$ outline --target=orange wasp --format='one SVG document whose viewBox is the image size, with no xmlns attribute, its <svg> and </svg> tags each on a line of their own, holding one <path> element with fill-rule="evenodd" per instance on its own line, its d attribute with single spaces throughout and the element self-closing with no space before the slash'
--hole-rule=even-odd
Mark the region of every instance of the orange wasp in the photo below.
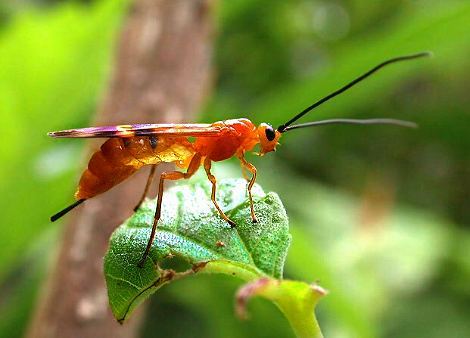
<svg viewBox="0 0 470 338">
<path fill-rule="evenodd" d="M 92 156 L 88 164 L 88 168 L 82 174 L 75 196 L 77 201 L 51 217 L 51 221 L 55 221 L 85 201 L 106 191 L 123 181 L 144 166 L 150 165 L 150 173 L 143 193 L 134 210 L 137 210 L 145 198 L 152 181 L 157 165 L 163 162 L 172 163 L 187 172 L 167 171 L 160 174 L 157 202 L 152 229 L 146 249 L 139 264 L 143 266 L 152 245 L 161 211 L 164 183 L 167 180 L 189 179 L 196 171 L 202 165 L 212 185 L 211 199 L 221 218 L 234 227 L 235 223 L 227 217 L 216 201 L 216 179 L 211 172 L 212 162 L 217 162 L 236 156 L 239 160 L 243 169 L 248 170 L 252 175 L 248 182 L 247 187 L 252 221 L 257 222 L 251 191 L 256 179 L 257 171 L 254 165 L 245 160 L 245 153 L 259 144 L 261 148 L 257 154 L 261 156 L 276 149 L 279 139 L 283 133 L 295 129 L 330 124 L 388 124 L 406 127 L 417 127 L 413 122 L 391 119 L 334 119 L 291 125 L 296 121 L 313 109 L 348 89 L 388 64 L 428 56 L 427 51 L 416 54 L 393 58 L 383 62 L 336 91 L 316 102 L 276 129 L 265 123 L 256 126 L 248 119 L 244 118 L 221 121 L 210 124 L 143 124 L 93 127 L 52 132 L 48 136 L 59 138 L 108 138 Z"/>
</svg>

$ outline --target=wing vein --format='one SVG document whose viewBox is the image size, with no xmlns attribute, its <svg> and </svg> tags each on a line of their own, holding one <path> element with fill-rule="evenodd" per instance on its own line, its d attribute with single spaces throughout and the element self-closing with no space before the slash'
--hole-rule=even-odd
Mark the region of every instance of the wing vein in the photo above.
<svg viewBox="0 0 470 338">
<path fill-rule="evenodd" d="M 223 129 L 222 127 L 209 124 L 135 124 L 133 125 L 123 125 L 81 128 L 50 132 L 48 135 L 55 138 L 112 138 L 114 137 L 123 138 L 139 136 L 154 136 L 152 135 L 179 136 L 184 137 L 189 136 L 202 137 L 210 137 L 219 136 Z"/>
</svg>

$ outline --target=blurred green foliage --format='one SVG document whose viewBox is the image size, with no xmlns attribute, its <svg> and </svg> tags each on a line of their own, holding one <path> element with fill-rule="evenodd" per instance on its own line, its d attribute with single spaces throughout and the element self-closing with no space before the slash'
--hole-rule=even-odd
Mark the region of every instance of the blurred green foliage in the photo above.
<svg viewBox="0 0 470 338">
<path fill-rule="evenodd" d="M 17 283 L 18 275 L 28 280 L 38 280 L 39 269 L 30 268 L 42 263 L 37 258 L 46 256 L 53 244 L 41 238 L 48 236 L 50 242 L 53 228 L 48 219 L 52 210 L 63 204 L 73 191 L 73 186 L 69 183 L 74 181 L 79 163 L 81 145 L 72 142 L 52 143 L 45 133 L 69 124 L 78 125 L 87 124 L 95 109 L 98 96 L 104 85 L 110 66 L 111 48 L 125 8 L 125 2 L 107 1 L 86 7 L 73 3 L 65 4 L 47 11 L 29 10 L 11 17 L 0 33 L 0 117 L 7 126 L 2 134 L 2 165 L 0 169 L 0 184 L 2 219 L 1 223 L 0 272 L 1 293 L 0 314 L 9 319 L 0 322 L 0 336 L 12 337 L 21 335 L 34 301 L 38 283 Z M 31 260 L 32 238 L 47 245 L 35 250 L 41 253 Z M 14 313 L 21 323 L 14 322 L 12 317 Z M 51 166 L 51 161 L 58 163 Z M 14 307 L 22 307 L 21 311 Z"/>
<path fill-rule="evenodd" d="M 469 97 L 470 38 L 468 34 L 470 5 L 467 1 L 403 0 L 398 1 L 232 0 L 217 3 L 217 40 L 215 62 L 217 82 L 200 120 L 209 121 L 246 116 L 256 122 L 270 121 L 275 127 L 300 110 L 386 58 L 424 50 L 434 51 L 435 58 L 392 66 L 302 119 L 308 121 L 331 117 L 393 117 L 417 121 L 421 128 L 415 131 L 383 126 L 365 127 L 339 126 L 293 132 L 282 137 L 278 153 L 251 159 L 259 169 L 259 180 L 266 189 L 278 192 L 290 216 L 293 239 L 286 269 L 287 276 L 305 280 L 318 280 L 330 291 L 317 310 L 326 337 L 470 337 L 470 262 L 468 253 L 470 214 Z M 111 49 L 126 8 L 126 1 L 42 1 L 34 8 L 34 1 L 0 2 L 0 115 L 3 125 L 0 176 L 0 204 L 2 209 L 0 260 L 0 336 L 17 337 L 24 331 L 50 249 L 57 238 L 56 229 L 48 221 L 49 215 L 68 202 L 84 160 L 77 162 L 83 142 L 69 141 L 54 142 L 45 136 L 47 131 L 89 124 L 111 66 Z M 175 337 L 188 335 L 182 328 L 191 326 L 193 336 L 208 337 L 290 337 L 292 333 L 279 311 L 270 304 L 256 299 L 250 306 L 251 320 L 240 322 L 233 315 L 232 298 L 238 284 L 226 278 L 204 276 L 179 282 L 161 290 L 151 303 L 148 319 L 143 329 L 142 337 L 153 336 L 155 332 Z M 239 167 L 229 166 L 219 174 L 240 178 Z"/>
</svg>

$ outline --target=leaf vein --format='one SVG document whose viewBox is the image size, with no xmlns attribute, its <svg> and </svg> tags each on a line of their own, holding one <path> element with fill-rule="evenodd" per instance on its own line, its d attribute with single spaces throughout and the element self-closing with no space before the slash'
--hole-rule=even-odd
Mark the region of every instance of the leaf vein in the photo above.
<svg viewBox="0 0 470 338">
<path fill-rule="evenodd" d="M 111 274 L 107 273 L 107 276 L 112 279 L 123 282 L 133 287 L 138 290 L 139 290 L 142 288 L 137 285 L 129 281 L 124 279 L 125 278 L 118 277 Z"/>
</svg>

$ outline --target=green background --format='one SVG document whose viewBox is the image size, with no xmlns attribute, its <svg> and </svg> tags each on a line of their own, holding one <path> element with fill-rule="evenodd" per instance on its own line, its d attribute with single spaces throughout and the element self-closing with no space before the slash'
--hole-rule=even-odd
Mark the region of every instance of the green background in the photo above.
<svg viewBox="0 0 470 338">
<path fill-rule="evenodd" d="M 319 321 L 326 337 L 470 337 L 470 254 L 470 209 L 469 102 L 470 70 L 470 2 L 455 0 L 389 1 L 225 0 L 216 5 L 217 34 L 214 60 L 215 78 L 214 89 L 198 119 L 201 123 L 246 116 L 256 123 L 271 122 L 275 127 L 320 98 L 386 58 L 426 50 L 434 51 L 434 57 L 393 66 L 303 118 L 303 122 L 335 117 L 386 117 L 413 120 L 421 126 L 417 131 L 386 126 L 335 126 L 301 130 L 284 135 L 277 153 L 249 158 L 259 169 L 259 182 L 266 191 L 276 191 L 284 203 L 291 221 L 292 242 L 285 269 L 286 277 L 309 281 L 317 280 L 331 292 L 317 307 Z M 85 142 L 70 140 L 53 142 L 45 136 L 48 131 L 89 125 L 108 79 L 113 47 L 127 8 L 127 1 L 1 1 L 0 5 L 0 116 L 2 123 L 0 181 L 0 237 L 0 337 L 19 337 L 24 332 L 62 225 L 48 223 L 49 216 L 68 203 L 86 159 L 81 155 Z M 292 337 L 292 332 L 277 308 L 264 300 L 252 300 L 249 321 L 239 321 L 233 314 L 233 294 L 241 282 L 222 276 L 200 276 L 169 285 L 152 298 L 141 337 L 155 336 L 155 332 L 172 337 L 187 337 L 186 326 L 194 337 Z M 241 177 L 237 163 L 231 161 L 214 167 L 220 177 Z"/>
</svg>

